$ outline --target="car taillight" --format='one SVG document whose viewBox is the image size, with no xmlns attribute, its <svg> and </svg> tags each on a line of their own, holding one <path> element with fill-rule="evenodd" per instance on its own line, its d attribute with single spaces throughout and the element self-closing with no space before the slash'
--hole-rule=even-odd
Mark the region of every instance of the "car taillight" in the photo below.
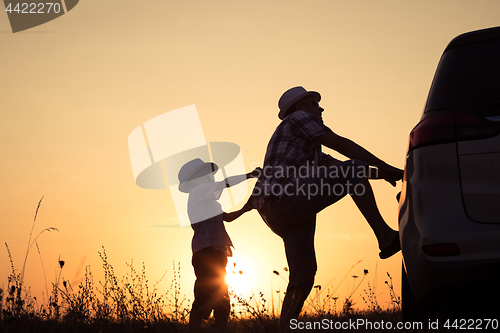
<svg viewBox="0 0 500 333">
<path fill-rule="evenodd" d="M 455 244 L 451 243 L 447 244 L 436 244 L 424 246 L 422 247 L 422 251 L 426 254 L 430 256 L 456 256 L 461 254 L 459 247 Z"/>
<path fill-rule="evenodd" d="M 469 140 L 482 139 L 494 136 L 500 134 L 500 123 L 496 122 L 492 122 L 484 118 L 472 113 L 467 112 L 455 111 L 457 141 L 464 141 Z"/>
<path fill-rule="evenodd" d="M 453 111 L 442 111 L 438 113 L 430 115 L 421 120 L 410 133 L 409 151 L 410 151 L 416 148 L 428 145 L 446 143 L 455 141 L 455 135 Z"/>
<path fill-rule="evenodd" d="M 430 145 L 448 143 L 453 142 L 488 138 L 500 134 L 500 123 L 490 121 L 482 117 L 470 112 L 460 111 L 439 111 L 434 114 L 428 115 L 417 124 L 410 134 L 409 151 L 419 147 Z"/>
</svg>

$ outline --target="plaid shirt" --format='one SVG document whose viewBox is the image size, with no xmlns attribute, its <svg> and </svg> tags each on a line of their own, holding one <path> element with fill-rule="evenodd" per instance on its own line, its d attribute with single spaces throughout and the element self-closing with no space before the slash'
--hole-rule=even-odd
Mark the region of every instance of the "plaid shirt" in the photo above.
<svg viewBox="0 0 500 333">
<path fill-rule="evenodd" d="M 321 152 L 321 145 L 313 141 L 313 139 L 326 133 L 331 132 L 329 128 L 308 112 L 299 110 L 287 116 L 276 129 L 269 142 L 264 161 L 263 172 L 256 184 L 253 194 L 256 197 L 265 198 L 271 196 L 277 197 L 279 202 L 284 194 L 283 190 L 287 185 L 295 182 L 300 176 L 301 170 L 314 165 L 316 155 L 318 165 L 324 165 L 334 160 L 331 156 Z"/>
</svg>

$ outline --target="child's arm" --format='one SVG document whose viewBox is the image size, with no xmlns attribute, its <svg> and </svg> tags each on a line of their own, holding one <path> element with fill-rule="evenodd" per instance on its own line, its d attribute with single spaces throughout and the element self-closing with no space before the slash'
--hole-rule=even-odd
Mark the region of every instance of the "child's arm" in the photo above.
<svg viewBox="0 0 500 333">
<path fill-rule="evenodd" d="M 227 222 L 231 222 L 236 219 L 238 218 L 245 213 L 253 209 L 253 204 L 252 206 L 251 200 L 253 198 L 250 198 L 250 200 L 239 210 L 232 212 L 229 213 L 223 212 L 223 220 Z"/>
<path fill-rule="evenodd" d="M 238 218 L 246 212 L 252 209 L 245 209 L 245 207 L 243 207 L 243 208 L 237 211 L 231 212 L 229 213 L 223 212 L 223 220 L 226 222 L 231 222 Z"/>
<path fill-rule="evenodd" d="M 252 171 L 252 172 L 242 175 L 228 177 L 222 181 L 215 183 L 217 184 L 216 188 L 216 192 L 222 191 L 224 188 L 232 186 L 240 183 L 250 178 L 257 178 L 261 176 L 262 170 L 259 166 Z"/>
</svg>

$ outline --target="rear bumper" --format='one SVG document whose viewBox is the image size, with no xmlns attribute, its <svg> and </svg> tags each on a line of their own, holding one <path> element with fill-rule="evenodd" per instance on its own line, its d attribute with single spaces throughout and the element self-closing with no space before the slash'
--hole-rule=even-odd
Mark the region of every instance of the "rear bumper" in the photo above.
<svg viewBox="0 0 500 333">
<path fill-rule="evenodd" d="M 454 143 L 416 149 L 409 154 L 406 163 L 404 180 L 399 209 L 399 227 L 403 258 L 409 284 L 417 300 L 424 302 L 431 302 L 437 299 L 446 299 L 464 292 L 470 286 L 471 290 L 479 288 L 478 284 L 487 285 L 500 275 L 500 224 L 483 224 L 472 221 L 466 214 L 462 199 L 456 147 Z M 422 251 L 422 247 L 427 245 L 456 243 L 460 250 L 460 254 L 452 256 L 429 256 Z"/>
</svg>

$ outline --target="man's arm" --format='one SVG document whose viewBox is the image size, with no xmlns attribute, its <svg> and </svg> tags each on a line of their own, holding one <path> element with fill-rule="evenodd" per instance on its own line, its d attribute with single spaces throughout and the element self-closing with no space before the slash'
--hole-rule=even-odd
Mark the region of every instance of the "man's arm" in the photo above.
<svg viewBox="0 0 500 333">
<path fill-rule="evenodd" d="M 351 159 L 358 159 L 367 163 L 373 166 L 378 166 L 386 163 L 384 162 L 359 145 L 348 139 L 340 136 L 332 132 L 328 132 L 313 139 L 314 141 L 334 150 Z"/>
<path fill-rule="evenodd" d="M 357 159 L 367 163 L 368 164 L 377 167 L 381 173 L 381 177 L 392 184 L 394 187 L 396 181 L 402 179 L 403 171 L 388 164 L 381 160 L 359 145 L 348 139 L 340 136 L 332 132 L 328 132 L 313 139 L 313 140 L 350 158 L 351 159 Z"/>
</svg>

